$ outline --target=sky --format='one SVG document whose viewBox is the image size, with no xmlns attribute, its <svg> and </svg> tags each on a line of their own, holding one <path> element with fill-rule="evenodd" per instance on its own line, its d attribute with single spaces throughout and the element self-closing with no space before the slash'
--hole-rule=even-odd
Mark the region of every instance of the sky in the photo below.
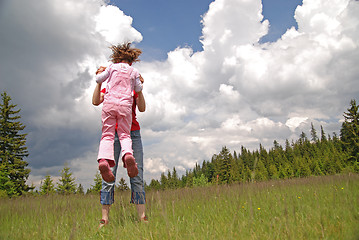
<svg viewBox="0 0 359 240">
<path fill-rule="evenodd" d="M 91 99 L 95 84 L 94 74 L 97 67 L 109 64 L 110 45 L 128 41 L 143 50 L 140 62 L 134 65 L 145 79 L 143 91 L 147 106 L 146 112 L 138 113 L 144 150 L 144 176 L 147 183 L 175 167 L 179 175 L 217 154 L 225 146 L 232 152 L 240 153 L 241 146 L 251 150 L 257 150 L 260 144 L 267 149 L 272 148 L 274 139 L 284 145 L 286 139 L 296 141 L 302 132 L 310 136 L 311 122 L 319 133 L 321 125 L 327 134 L 339 134 L 344 112 L 349 106 L 350 100 L 359 98 L 359 69 L 357 65 L 359 58 L 359 2 L 354 0 L 309 0 L 297 1 L 275 0 L 244 0 L 159 1 L 137 0 L 44 0 L 34 5 L 33 1 L 15 0 L 0 1 L 0 92 L 6 91 L 21 110 L 21 121 L 26 127 L 29 157 L 25 158 L 31 170 L 28 184 L 38 186 L 48 173 L 57 182 L 61 171 L 67 163 L 77 182 L 88 188 L 92 185 L 97 169 L 96 159 L 101 133 L 101 106 L 92 106 Z M 129 183 L 125 169 L 119 168 L 117 173 L 118 179 L 122 177 Z"/>
</svg>

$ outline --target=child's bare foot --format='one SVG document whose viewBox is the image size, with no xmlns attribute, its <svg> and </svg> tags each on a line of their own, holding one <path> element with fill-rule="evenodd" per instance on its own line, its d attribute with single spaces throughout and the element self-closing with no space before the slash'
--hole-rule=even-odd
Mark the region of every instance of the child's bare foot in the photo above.
<svg viewBox="0 0 359 240">
<path fill-rule="evenodd" d="M 132 154 L 126 154 L 124 157 L 124 162 L 126 166 L 128 175 L 131 179 L 132 178 L 138 175 L 138 171 L 137 164 L 135 160 L 135 159 Z"/>
<path fill-rule="evenodd" d="M 100 229 L 106 225 L 108 225 L 109 221 L 104 219 L 102 219 L 101 218 L 100 223 L 98 228 Z"/>
<path fill-rule="evenodd" d="M 99 162 L 99 167 L 100 173 L 104 181 L 108 182 L 112 182 L 115 181 L 115 178 L 110 168 L 108 161 L 104 159 L 101 159 Z"/>
<path fill-rule="evenodd" d="M 141 222 L 148 223 L 148 219 L 147 216 L 145 216 L 141 218 L 140 221 Z"/>
</svg>

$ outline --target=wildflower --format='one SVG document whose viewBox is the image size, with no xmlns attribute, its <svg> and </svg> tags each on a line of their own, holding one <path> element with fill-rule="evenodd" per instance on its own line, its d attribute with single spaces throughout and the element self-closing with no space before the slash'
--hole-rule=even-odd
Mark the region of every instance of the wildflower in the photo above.
<svg viewBox="0 0 359 240">
<path fill-rule="evenodd" d="M 257 209 L 260 210 L 260 208 Z"/>
<path fill-rule="evenodd" d="M 299 199 L 302 197 L 298 196 L 298 200 Z"/>
<path fill-rule="evenodd" d="M 340 188 L 343 190 L 344 190 L 344 187 Z"/>
</svg>

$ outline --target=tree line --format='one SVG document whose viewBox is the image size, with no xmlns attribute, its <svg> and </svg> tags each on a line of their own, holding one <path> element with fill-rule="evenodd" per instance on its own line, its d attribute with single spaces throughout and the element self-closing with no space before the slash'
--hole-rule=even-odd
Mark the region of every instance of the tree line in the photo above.
<svg viewBox="0 0 359 240">
<path fill-rule="evenodd" d="M 11 103 L 11 97 L 4 91 L 1 95 L 2 102 L 0 104 L 0 197 L 9 196 L 18 196 L 26 193 L 43 194 L 51 194 L 55 193 L 62 194 L 71 194 L 73 193 L 84 194 L 84 189 L 82 184 L 77 185 L 70 169 L 66 164 L 60 172 L 61 176 L 55 187 L 55 185 L 53 178 L 48 173 L 41 182 L 39 190 L 35 190 L 35 186 L 28 186 L 26 182 L 29 176 L 31 170 L 27 168 L 28 164 L 24 159 L 29 155 L 26 145 L 26 133 L 22 133 L 25 127 L 19 120 L 22 117 L 19 115 L 20 109 L 14 109 L 18 106 Z M 94 184 L 88 189 L 86 193 L 100 193 L 102 182 L 101 174 L 97 173 L 94 179 Z M 121 191 L 129 189 L 124 179 L 122 177 L 116 188 Z"/>
<path fill-rule="evenodd" d="M 170 170 L 166 173 L 162 173 L 159 180 L 152 179 L 148 188 L 157 190 L 164 189 L 172 189 L 182 187 L 200 186 L 212 184 L 227 184 L 237 182 L 242 182 L 263 181 L 273 179 L 285 179 L 299 177 L 315 176 L 335 174 L 345 172 L 359 172 L 359 117 L 358 106 L 355 100 L 351 100 L 350 107 L 347 112 L 344 112 L 344 121 L 341 127 L 339 138 L 334 132 L 332 136 L 326 134 L 322 126 L 319 137 L 317 131 L 311 123 L 310 139 L 303 131 L 298 140 L 290 142 L 286 139 L 284 148 L 275 139 L 272 148 L 267 151 L 261 144 L 258 150 L 250 151 L 242 146 L 239 153 L 234 150 L 233 155 L 225 145 L 219 154 L 213 154 L 211 161 L 204 161 L 201 165 L 197 163 L 192 170 L 187 171 L 182 177 L 178 178 L 176 169 Z"/>
<path fill-rule="evenodd" d="M 82 184 L 76 185 L 75 179 L 69 167 L 65 163 L 65 167 L 61 171 L 61 177 L 58 182 L 56 187 L 50 175 L 46 175 L 40 185 L 39 190 L 34 192 L 42 195 L 55 194 L 53 193 L 64 194 L 85 194 Z M 87 188 L 86 194 L 99 193 L 102 187 L 102 179 L 101 175 L 97 172 L 94 179 L 94 183 L 88 190 Z M 122 177 L 119 182 L 115 187 L 117 191 L 124 191 L 129 189 L 125 181 Z"/>
<path fill-rule="evenodd" d="M 267 150 L 260 145 L 258 150 L 250 151 L 242 146 L 239 153 L 234 150 L 233 155 L 225 145 L 218 154 L 214 154 L 209 162 L 205 160 L 200 164 L 196 164 L 194 168 L 188 171 L 182 176 L 178 176 L 176 169 L 162 173 L 159 180 L 152 179 L 149 185 L 145 185 L 147 190 L 173 189 L 182 187 L 203 186 L 213 184 L 227 184 L 239 182 L 263 181 L 273 179 L 283 179 L 299 177 L 327 175 L 345 172 L 359 172 L 359 108 L 355 100 L 351 100 L 350 106 L 343 115 L 344 119 L 340 131 L 340 137 L 333 132 L 333 136 L 327 135 L 321 125 L 320 137 L 312 123 L 309 139 L 303 131 L 297 141 L 286 140 L 284 148 L 275 140 L 271 149 Z M 20 121 L 19 109 L 15 111 L 16 105 L 11 103 L 11 97 L 3 91 L 0 109 L 0 196 L 17 196 L 29 192 L 35 192 L 39 194 L 50 194 L 54 193 L 65 194 L 74 193 L 85 194 L 82 184 L 77 185 L 68 165 L 61 170 L 61 176 L 56 187 L 50 175 L 45 176 L 41 183 L 39 190 L 34 191 L 35 187 L 26 184 L 30 171 L 28 164 L 24 159 L 29 155 L 26 146 L 26 133 L 22 133 L 25 127 Z M 94 179 L 94 183 L 85 193 L 97 193 L 101 190 L 102 180 L 98 172 Z M 116 188 L 121 191 L 129 189 L 124 179 L 121 178 Z"/>
</svg>

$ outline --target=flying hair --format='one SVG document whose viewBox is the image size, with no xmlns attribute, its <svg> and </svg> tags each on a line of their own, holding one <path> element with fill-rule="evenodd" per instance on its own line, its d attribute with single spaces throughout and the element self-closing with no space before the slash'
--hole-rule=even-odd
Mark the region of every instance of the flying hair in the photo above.
<svg viewBox="0 0 359 240">
<path fill-rule="evenodd" d="M 138 58 L 142 52 L 140 49 L 136 48 L 131 48 L 131 43 L 125 43 L 123 44 L 113 45 L 110 47 L 109 47 L 112 51 L 112 55 L 110 56 L 110 60 L 114 63 L 119 63 L 124 61 L 129 63 L 130 65 L 131 63 L 140 61 Z"/>
</svg>

